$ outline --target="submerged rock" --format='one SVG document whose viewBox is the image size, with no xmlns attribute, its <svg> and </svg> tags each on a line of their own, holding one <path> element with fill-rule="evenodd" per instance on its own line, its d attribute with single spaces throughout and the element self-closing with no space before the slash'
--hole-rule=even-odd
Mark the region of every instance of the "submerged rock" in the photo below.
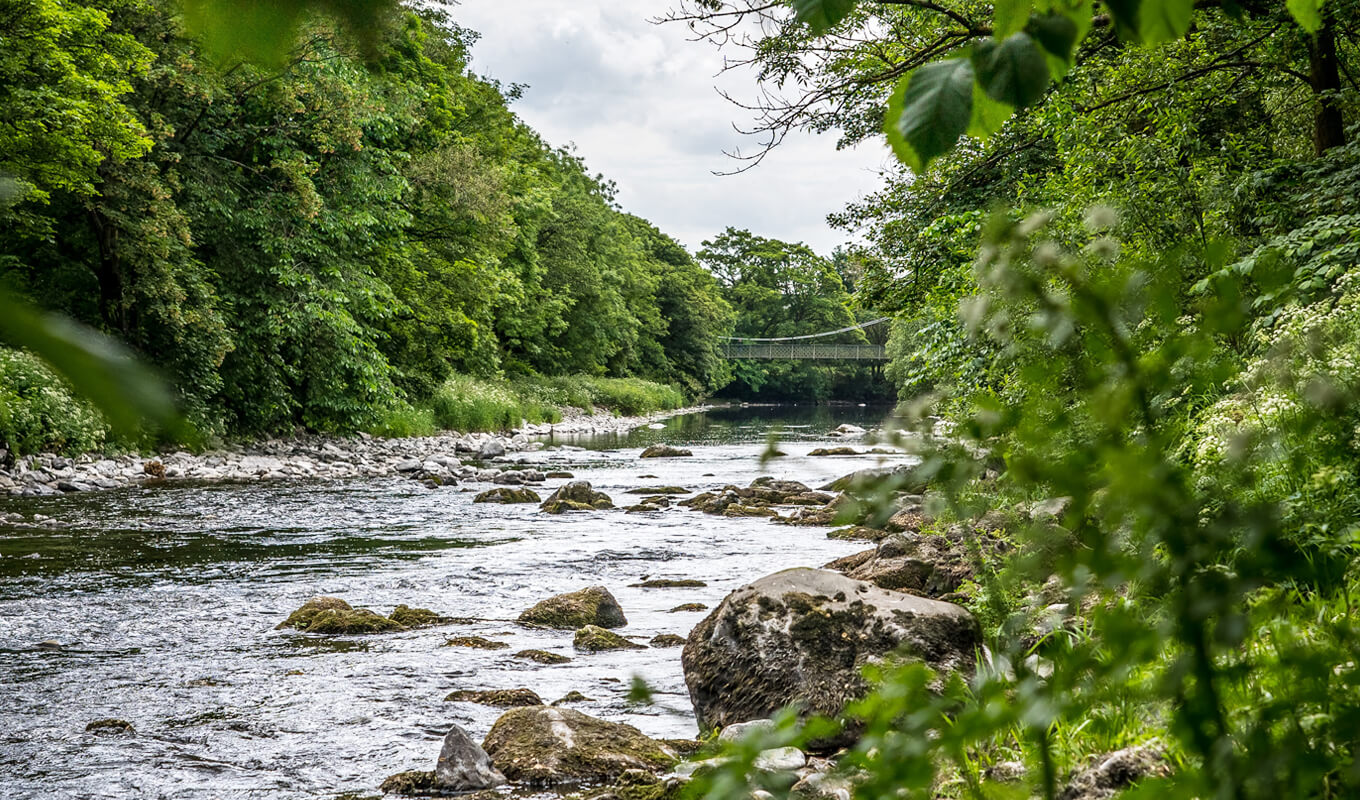
<svg viewBox="0 0 1360 800">
<path fill-rule="evenodd" d="M 827 571 L 802 568 L 775 573 L 733 592 L 691 632 L 682 656 L 685 678 L 701 730 L 720 728 L 739 722 L 770 717 L 787 705 L 798 704 L 804 713 L 838 715 L 847 703 L 864 695 L 870 689 L 860 672 L 863 665 L 898 654 L 921 659 L 941 674 L 956 671 L 971 675 L 981 640 L 978 625 L 969 613 L 959 606 L 886 590 Z"/>
<path fill-rule="evenodd" d="M 318 614 L 326 610 L 347 611 L 353 610 L 349 603 L 341 598 L 328 596 L 316 596 L 309 600 L 302 606 L 290 614 L 288 618 L 276 626 L 276 630 L 287 628 L 305 629 Z"/>
<path fill-rule="evenodd" d="M 276 627 L 276 629 L 293 628 L 307 633 L 330 634 L 361 634 L 405 630 L 406 625 L 367 609 L 354 609 L 345 600 L 334 597 L 320 596 L 311 599 Z"/>
<path fill-rule="evenodd" d="M 578 702 L 588 702 L 592 699 L 578 691 L 572 690 L 563 697 L 552 703 L 553 706 L 569 703 Z"/>
<path fill-rule="evenodd" d="M 541 501 L 540 496 L 532 490 L 527 488 L 516 489 L 502 486 L 480 493 L 473 498 L 473 503 L 495 503 L 506 504 L 537 503 Z"/>
<path fill-rule="evenodd" d="M 528 649 L 514 653 L 514 657 L 533 661 L 537 663 L 549 665 L 569 663 L 572 659 L 566 656 L 538 649 Z"/>
<path fill-rule="evenodd" d="M 421 608 L 414 608 L 403 604 L 397 606 L 389 616 L 389 619 L 407 628 L 414 628 L 427 627 L 451 623 L 454 619 L 439 614 L 429 609 Z"/>
<path fill-rule="evenodd" d="M 528 688 L 514 688 L 510 689 L 466 690 L 457 690 L 444 697 L 445 701 L 456 702 L 468 702 L 484 705 L 499 707 L 513 707 L 543 705 L 543 701 L 538 694 Z"/>
<path fill-rule="evenodd" d="M 85 731 L 99 735 L 135 735 L 135 728 L 131 723 L 125 720 L 114 718 L 106 718 L 93 721 L 86 725 Z"/>
<path fill-rule="evenodd" d="M 555 490 L 540 506 L 541 510 L 550 513 L 562 513 L 566 511 L 578 510 L 585 511 L 610 509 L 615 506 L 608 495 L 594 490 L 588 481 L 572 481 Z"/>
<path fill-rule="evenodd" d="M 828 448 L 816 448 L 809 452 L 809 456 L 852 456 L 863 455 L 863 453 L 851 447 L 845 446 L 839 446 Z"/>
<path fill-rule="evenodd" d="M 655 648 L 674 647 L 683 646 L 686 642 L 685 638 L 675 634 L 659 634 L 649 641 L 650 646 Z"/>
<path fill-rule="evenodd" d="M 708 610 L 708 606 L 706 604 L 694 602 L 696 603 L 687 603 L 679 605 L 669 610 L 669 613 L 688 612 L 700 612 Z"/>
<path fill-rule="evenodd" d="M 576 649 L 591 652 L 626 649 L 646 649 L 645 645 L 638 644 L 622 636 L 595 625 L 588 625 L 576 631 L 573 638 L 573 645 Z"/>
<path fill-rule="evenodd" d="M 479 636 L 460 636 L 448 639 L 440 646 L 447 647 L 464 647 L 478 649 L 492 650 L 507 649 L 510 645 L 504 642 L 492 640 Z"/>
<path fill-rule="evenodd" d="M 663 444 L 656 444 L 648 447 L 643 450 L 639 457 L 644 458 L 679 457 L 689 457 L 693 455 L 692 451 Z"/>
<path fill-rule="evenodd" d="M 678 760 L 675 753 L 665 745 L 646 736 L 633 726 L 600 720 L 570 709 L 550 707 L 510 709 L 496 721 L 483 744 L 494 766 L 512 781 L 544 786 L 612 780 L 631 769 L 654 771 L 668 769 Z"/>
<path fill-rule="evenodd" d="M 677 486 L 657 486 L 655 487 L 642 487 L 630 489 L 626 491 L 627 494 L 650 495 L 665 495 L 688 494 L 689 490 L 683 487 Z"/>
<path fill-rule="evenodd" d="M 630 588 L 695 588 L 706 587 L 707 583 L 701 580 L 693 579 L 649 579 L 638 583 L 630 584 Z"/>
<path fill-rule="evenodd" d="M 627 625 L 627 620 L 619 603 L 604 586 L 592 586 L 578 591 L 559 595 L 544 600 L 522 613 L 518 619 L 518 623 L 562 630 L 573 630 L 588 625 L 594 625 L 604 628 L 615 628 Z"/>
</svg>

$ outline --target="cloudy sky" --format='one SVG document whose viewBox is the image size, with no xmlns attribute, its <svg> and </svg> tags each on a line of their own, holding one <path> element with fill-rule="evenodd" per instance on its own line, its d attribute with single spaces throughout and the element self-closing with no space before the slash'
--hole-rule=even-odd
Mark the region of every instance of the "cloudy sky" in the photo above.
<svg viewBox="0 0 1360 800">
<path fill-rule="evenodd" d="M 875 145 L 837 153 L 833 136 L 792 135 L 757 168 L 737 176 L 715 176 L 712 172 L 730 170 L 736 164 L 722 150 L 751 149 L 756 142 L 735 132 L 733 122 L 747 122 L 743 112 L 718 95 L 715 85 L 747 99 L 755 96 L 755 77 L 746 71 L 717 76 L 723 55 L 709 44 L 688 41 L 689 31 L 680 25 L 656 26 L 648 21 L 667 12 L 671 0 L 463 0 L 449 9 L 455 21 L 482 34 L 473 51 L 473 70 L 504 82 L 528 84 L 524 97 L 512 107 L 553 145 L 574 144 L 590 170 L 616 181 L 623 209 L 646 218 L 693 249 L 728 225 L 748 228 L 759 235 L 807 243 L 825 255 L 846 237 L 826 224 L 825 216 L 876 187 L 887 150 Z"/>
</svg>

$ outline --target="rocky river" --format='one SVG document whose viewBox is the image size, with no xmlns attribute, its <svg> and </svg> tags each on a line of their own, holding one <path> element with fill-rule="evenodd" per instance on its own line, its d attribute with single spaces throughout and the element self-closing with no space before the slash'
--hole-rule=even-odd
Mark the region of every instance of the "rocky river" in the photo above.
<svg viewBox="0 0 1360 800">
<path fill-rule="evenodd" d="M 201 461 L 160 459 L 170 481 L 145 473 L 144 462 L 106 467 L 109 490 L 37 492 L 0 501 L 0 781 L 6 798 L 327 798 L 374 795 L 384 777 L 403 770 L 430 769 L 451 724 L 461 725 L 479 742 L 504 709 L 445 697 L 462 690 L 529 689 L 549 703 L 576 692 L 570 708 L 601 719 L 628 722 L 653 738 L 693 738 L 697 722 L 675 644 L 733 589 L 787 567 L 817 566 L 863 549 L 865 544 L 827 538 L 828 527 L 777 525 L 764 518 L 703 513 L 673 503 L 641 514 L 615 509 L 546 514 L 535 504 L 472 503 L 477 493 L 529 483 L 542 497 L 572 480 L 586 480 L 621 507 L 640 500 L 628 490 L 669 486 L 687 490 L 672 500 L 767 475 L 817 486 L 857 468 L 910 462 L 906 454 L 867 453 L 867 445 L 830 434 L 843 422 L 875 427 L 882 409 L 731 408 L 683 415 L 634 430 L 529 431 L 504 447 L 447 442 L 447 459 L 397 443 L 365 464 L 314 441 L 305 460 L 324 469 L 283 469 L 289 453 L 259 454 L 248 475 L 232 475 L 230 456 L 212 465 L 209 476 L 190 473 Z M 516 624 L 521 613 L 546 597 L 595 585 L 607 587 L 626 613 L 627 625 L 614 630 L 647 648 L 591 652 L 575 649 L 572 632 Z M 292 611 L 316 595 L 335 596 L 386 615 L 402 603 L 457 618 L 454 623 L 374 635 L 320 635 L 275 629 Z M 124 719 L 136 733 L 113 736 L 85 730 L 91 721 Z M 687 448 L 692 456 L 639 459 L 645 447 L 660 444 Z M 812 449 L 849 444 L 863 454 L 812 458 Z M 629 703 L 635 678 L 653 688 L 651 704 Z M 570 658 L 552 665 L 515 656 L 530 649 Z M 784 456 L 761 463 L 773 436 Z M 658 588 L 636 585 L 657 580 L 682 583 Z M 71 479 L 44 475 L 43 486 Z"/>
</svg>

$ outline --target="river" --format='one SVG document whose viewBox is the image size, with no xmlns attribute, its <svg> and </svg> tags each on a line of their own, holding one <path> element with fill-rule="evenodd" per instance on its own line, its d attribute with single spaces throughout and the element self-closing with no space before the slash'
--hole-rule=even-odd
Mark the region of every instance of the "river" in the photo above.
<svg viewBox="0 0 1360 800">
<path fill-rule="evenodd" d="M 628 618 L 627 636 L 686 635 L 704 613 L 669 611 L 684 602 L 715 606 L 730 590 L 763 575 L 792 566 L 816 566 L 866 546 L 826 538 L 826 528 L 782 526 L 760 519 L 729 519 L 676 508 L 646 515 L 610 511 L 549 516 L 530 505 L 471 504 L 472 487 L 425 488 L 413 480 L 371 480 L 166 486 L 3 502 L 2 509 L 44 513 L 63 523 L 55 530 L 0 527 L 0 792 L 4 798 L 334 798 L 349 791 L 372 796 L 384 776 L 407 769 L 430 769 L 451 722 L 481 738 L 501 711 L 442 699 L 452 690 L 528 687 L 550 702 L 574 690 L 592 699 L 571 706 L 594 716 L 630 722 L 654 737 L 693 737 L 696 731 L 676 647 L 588 654 L 572 652 L 571 632 L 532 630 L 512 623 L 520 611 L 553 594 L 602 583 L 616 595 Z M 813 447 L 848 443 L 825 435 L 840 422 L 877 425 L 882 409 L 715 409 L 623 435 L 550 441 L 550 448 L 520 456 L 547 469 L 567 469 L 625 505 L 629 487 L 678 484 L 698 491 L 769 474 L 813 485 L 882 460 L 882 456 L 808 458 Z M 317 594 L 335 595 L 386 614 L 399 602 L 478 621 L 386 635 L 322 637 L 274 630 L 290 611 Z M 109 716 L 130 721 L 136 736 L 99 736 L 84 732 L 87 722 Z M 639 450 L 655 441 L 687 446 L 695 457 L 638 461 Z M 478 635 L 509 644 L 502 651 L 440 646 L 450 635 Z M 641 589 L 628 586 L 645 578 L 700 578 L 704 588 Z M 541 665 L 511 656 L 530 647 L 572 656 L 569 664 Z M 652 705 L 629 705 L 627 690 L 636 675 L 654 688 Z M 773 433 L 786 455 L 761 466 L 760 457 Z M 62 643 L 60 650 L 37 647 L 45 639 Z"/>
</svg>

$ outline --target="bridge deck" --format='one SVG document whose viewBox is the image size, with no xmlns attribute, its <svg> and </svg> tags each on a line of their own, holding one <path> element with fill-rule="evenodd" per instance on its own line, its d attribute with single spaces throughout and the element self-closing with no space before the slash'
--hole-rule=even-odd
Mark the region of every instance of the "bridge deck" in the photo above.
<svg viewBox="0 0 1360 800">
<path fill-rule="evenodd" d="M 834 360 L 887 361 L 885 346 L 880 345 L 792 343 L 729 343 L 724 346 L 725 356 L 730 359 L 747 359 Z"/>
</svg>

